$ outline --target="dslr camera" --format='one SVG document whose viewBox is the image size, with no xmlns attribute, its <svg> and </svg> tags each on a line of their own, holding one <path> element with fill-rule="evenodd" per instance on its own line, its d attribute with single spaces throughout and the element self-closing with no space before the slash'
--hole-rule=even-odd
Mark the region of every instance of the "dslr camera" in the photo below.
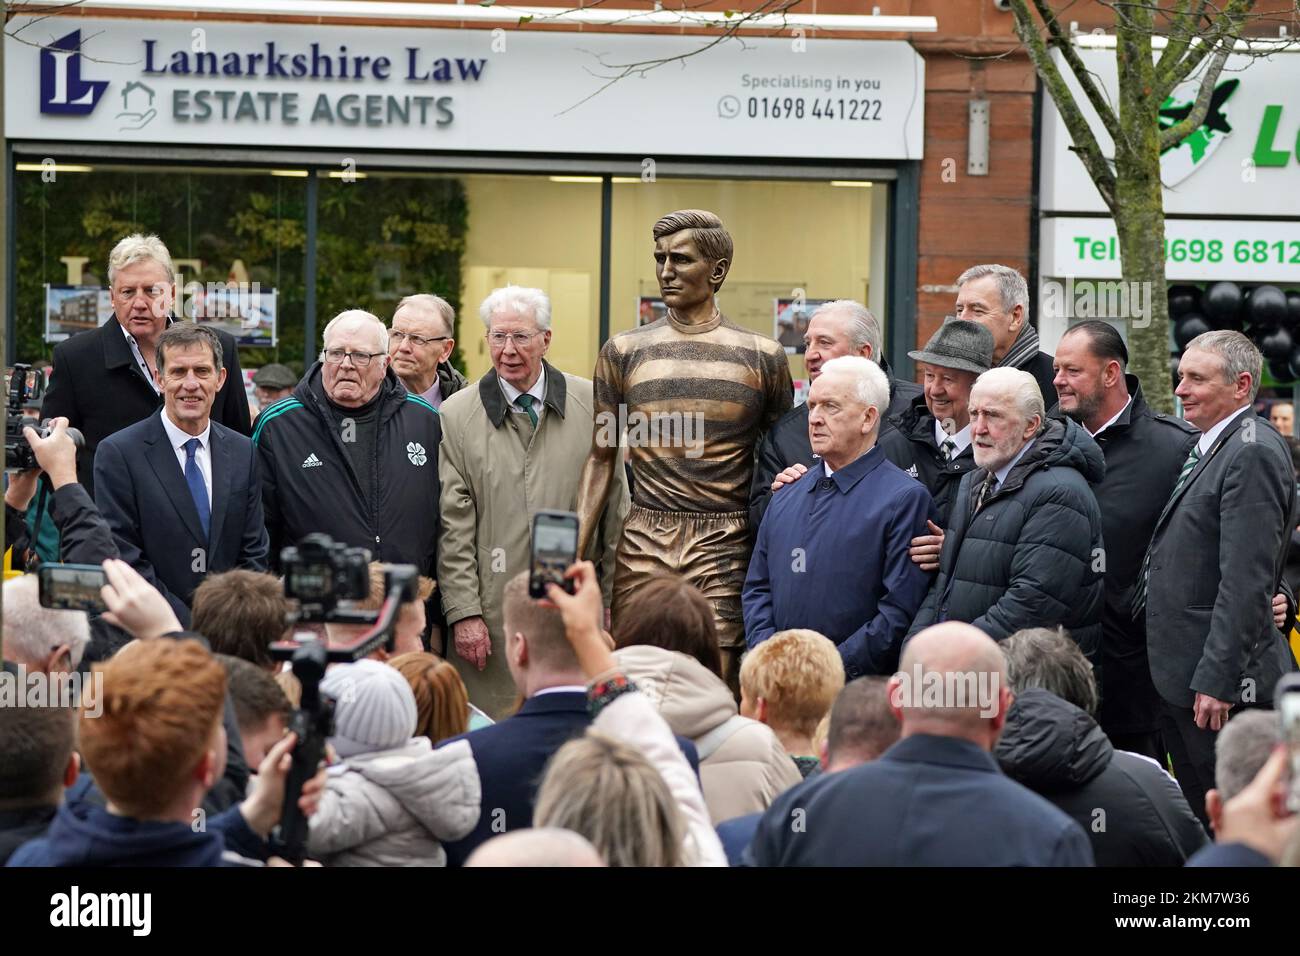
<svg viewBox="0 0 1300 956">
<path fill-rule="evenodd" d="M 51 430 L 48 420 L 38 423 L 24 417 L 24 409 L 44 396 L 45 388 L 45 376 L 41 370 L 33 370 L 30 365 L 18 363 L 6 370 L 5 463 L 5 470 L 24 471 L 41 468 L 23 432 L 24 427 L 32 427 L 42 439 L 49 437 Z M 67 432 L 79 449 L 84 446 L 84 440 L 79 430 L 70 428 Z"/>
<path fill-rule="evenodd" d="M 322 533 L 313 533 L 304 537 L 298 545 L 283 548 L 281 558 L 285 596 L 297 600 L 301 608 L 297 620 L 304 623 L 335 620 L 335 609 L 340 601 L 364 600 L 370 593 L 369 552 L 362 548 L 349 547 Z"/>
<path fill-rule="evenodd" d="M 410 565 L 388 565 L 385 574 L 385 600 L 378 612 L 338 607 L 339 602 L 362 600 L 370 595 L 369 551 L 348 546 L 322 533 L 312 533 L 281 552 L 285 597 L 298 600 L 299 610 L 290 616 L 289 624 L 323 622 L 363 625 L 368 628 L 349 644 L 332 647 L 310 636 L 295 634 L 294 640 L 274 643 L 269 649 L 274 660 L 291 661 L 292 671 L 301 685 L 301 704 L 291 717 L 289 729 L 297 735 L 283 801 L 281 822 L 271 836 L 272 851 L 294 865 L 302 865 L 306 852 L 307 822 L 297 805 L 304 784 L 317 773 L 327 740 L 333 731 L 334 701 L 318 688 L 328 664 L 358 661 L 381 647 L 392 647 L 395 625 L 401 605 L 416 600 L 418 593 L 417 569 Z"/>
</svg>

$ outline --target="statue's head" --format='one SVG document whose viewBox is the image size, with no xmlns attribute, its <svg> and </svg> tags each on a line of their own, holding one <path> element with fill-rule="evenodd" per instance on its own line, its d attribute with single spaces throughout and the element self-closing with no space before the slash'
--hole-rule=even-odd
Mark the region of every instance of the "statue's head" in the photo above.
<svg viewBox="0 0 1300 956">
<path fill-rule="evenodd" d="M 656 272 L 663 300 L 669 308 L 680 311 L 688 309 L 710 300 L 723 285 L 732 261 L 733 245 L 731 237 L 715 214 L 702 210 L 680 210 L 662 217 L 654 226 Z"/>
</svg>

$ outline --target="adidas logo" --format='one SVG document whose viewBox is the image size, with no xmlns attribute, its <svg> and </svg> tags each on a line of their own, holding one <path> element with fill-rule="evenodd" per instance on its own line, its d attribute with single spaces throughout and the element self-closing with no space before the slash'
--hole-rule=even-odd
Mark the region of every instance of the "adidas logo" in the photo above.
<svg viewBox="0 0 1300 956">
<path fill-rule="evenodd" d="M 304 469 L 323 466 L 323 462 L 321 461 L 312 452 L 302 464 L 302 468 Z"/>
<path fill-rule="evenodd" d="M 914 462 L 906 471 L 908 475 L 919 480 L 919 472 L 917 467 Z"/>
</svg>

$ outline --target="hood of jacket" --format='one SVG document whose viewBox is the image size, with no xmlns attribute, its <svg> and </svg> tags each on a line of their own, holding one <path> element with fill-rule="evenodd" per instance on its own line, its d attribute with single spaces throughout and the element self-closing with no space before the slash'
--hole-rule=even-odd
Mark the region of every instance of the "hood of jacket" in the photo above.
<svg viewBox="0 0 1300 956">
<path fill-rule="evenodd" d="M 737 714 L 737 706 L 731 693 L 724 682 L 692 657 L 682 653 L 652 646 L 636 645 L 615 651 L 614 656 L 627 677 L 648 697 L 676 734 L 696 740 Z"/>
<path fill-rule="evenodd" d="M 189 824 L 178 822 L 142 821 L 116 815 L 90 801 L 60 807 L 44 839 L 45 855 L 40 861 L 30 861 L 35 865 L 61 867 L 128 866 L 139 867 L 220 866 L 225 848 L 223 838 L 216 832 L 195 832 Z"/>
<path fill-rule="evenodd" d="M 461 836 L 477 823 L 481 793 L 479 776 L 468 741 L 461 740 L 436 750 L 426 736 L 411 739 L 401 747 L 349 757 L 344 766 L 343 780 L 350 773 L 383 790 L 426 829 L 435 834 L 453 833 Z"/>
<path fill-rule="evenodd" d="M 1101 481 L 1105 474 L 1105 459 L 1101 449 L 1083 427 L 1069 419 L 1059 420 L 1046 418 L 1044 428 L 1021 460 L 1012 468 L 1003 486 L 998 489 L 997 496 L 1018 489 L 1032 473 L 1040 469 L 1055 467 L 1068 467 L 1076 469 L 1091 485 Z"/>
<path fill-rule="evenodd" d="M 923 394 L 911 401 L 906 409 L 893 419 L 896 428 L 910 439 L 924 441 L 928 439 L 933 445 L 933 418 Z"/>
<path fill-rule="evenodd" d="M 1005 774 L 1036 792 L 1047 793 L 1073 790 L 1091 781 L 1105 770 L 1114 757 L 1114 748 L 1093 717 L 1074 705 L 1041 688 L 1029 688 L 1018 693 L 1008 715 L 995 755 Z"/>
</svg>

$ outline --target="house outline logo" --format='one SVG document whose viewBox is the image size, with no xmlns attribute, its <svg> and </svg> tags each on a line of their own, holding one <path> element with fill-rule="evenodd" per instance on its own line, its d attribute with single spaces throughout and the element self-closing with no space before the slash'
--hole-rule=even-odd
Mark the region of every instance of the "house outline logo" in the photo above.
<svg viewBox="0 0 1300 956">
<path fill-rule="evenodd" d="M 109 84 L 108 80 L 83 80 L 81 76 L 81 37 L 78 28 L 40 50 L 40 111 L 47 114 L 64 115 L 88 115 L 93 111 Z"/>
<path fill-rule="evenodd" d="M 133 80 L 124 85 L 121 91 L 122 101 L 122 110 L 115 118 L 122 122 L 118 132 L 139 130 L 150 124 L 157 115 L 154 103 L 156 93 L 151 87 L 141 81 Z M 132 109 L 133 104 L 138 108 Z M 133 95 L 139 93 L 138 97 Z"/>
</svg>

